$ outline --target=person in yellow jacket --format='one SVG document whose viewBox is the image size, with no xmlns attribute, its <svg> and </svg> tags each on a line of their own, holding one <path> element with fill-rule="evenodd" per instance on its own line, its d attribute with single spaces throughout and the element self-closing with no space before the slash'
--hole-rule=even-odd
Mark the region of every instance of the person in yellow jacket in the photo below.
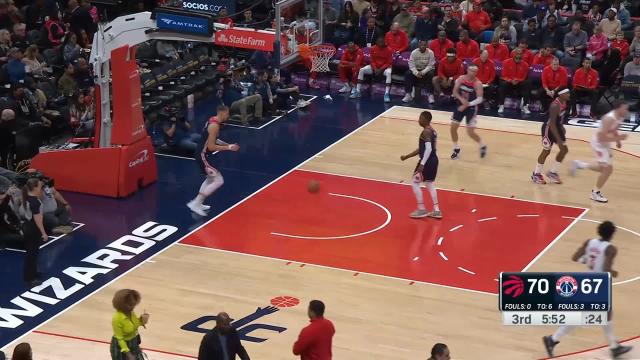
<svg viewBox="0 0 640 360">
<path fill-rule="evenodd" d="M 146 327 L 150 315 L 145 312 L 140 316 L 137 316 L 133 309 L 140 303 L 141 297 L 138 291 L 129 289 L 118 290 L 113 298 L 112 303 L 116 311 L 112 318 L 112 322 L 113 336 L 111 342 L 110 351 L 112 360 L 143 360 L 143 354 L 140 345 L 141 340 L 137 331 L 140 326 Z"/>
</svg>

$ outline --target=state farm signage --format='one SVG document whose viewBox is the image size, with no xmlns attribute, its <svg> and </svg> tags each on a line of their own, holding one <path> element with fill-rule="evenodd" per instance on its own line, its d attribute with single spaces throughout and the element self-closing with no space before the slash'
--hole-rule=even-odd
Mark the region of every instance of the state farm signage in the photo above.
<svg viewBox="0 0 640 360">
<path fill-rule="evenodd" d="M 258 31 L 251 29 L 244 30 L 240 28 L 230 28 L 228 29 L 220 30 L 215 33 L 215 43 L 216 45 L 242 48 L 265 51 L 273 51 L 273 44 L 275 40 L 275 34 L 268 32 Z"/>
</svg>

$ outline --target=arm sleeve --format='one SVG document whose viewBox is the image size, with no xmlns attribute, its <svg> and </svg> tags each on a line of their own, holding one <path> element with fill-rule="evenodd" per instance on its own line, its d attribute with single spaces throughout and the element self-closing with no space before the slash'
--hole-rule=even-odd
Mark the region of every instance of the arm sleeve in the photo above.
<svg viewBox="0 0 640 360">
<path fill-rule="evenodd" d="M 473 106 L 478 105 L 482 103 L 483 99 L 482 97 L 477 97 L 477 98 L 470 102 L 469 101 L 469 106 Z"/>
<path fill-rule="evenodd" d="M 420 162 L 423 166 L 425 165 L 432 151 L 432 146 L 431 142 L 425 142 L 425 150 L 422 158 Z"/>
<path fill-rule="evenodd" d="M 121 318 L 115 317 L 114 317 L 112 321 L 112 326 L 114 337 L 117 341 L 122 353 L 125 353 L 130 351 L 124 339 L 123 323 Z"/>
</svg>

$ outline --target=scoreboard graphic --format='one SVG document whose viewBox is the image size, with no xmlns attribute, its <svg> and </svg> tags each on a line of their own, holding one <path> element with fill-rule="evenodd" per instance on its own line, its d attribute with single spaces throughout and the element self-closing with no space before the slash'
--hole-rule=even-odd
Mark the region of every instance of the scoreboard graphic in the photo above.
<svg viewBox="0 0 640 360">
<path fill-rule="evenodd" d="M 562 325 L 601 326 L 607 324 L 608 318 L 608 313 L 611 309 L 611 277 L 609 273 L 590 272 L 576 273 L 505 273 L 500 273 L 499 286 L 499 305 L 504 325 Z"/>
</svg>

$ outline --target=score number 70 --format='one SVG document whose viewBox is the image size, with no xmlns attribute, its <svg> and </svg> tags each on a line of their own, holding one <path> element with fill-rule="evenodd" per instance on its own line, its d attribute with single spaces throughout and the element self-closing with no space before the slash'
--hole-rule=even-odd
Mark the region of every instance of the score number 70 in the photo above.
<svg viewBox="0 0 640 360">
<path fill-rule="evenodd" d="M 540 294 L 545 294 L 549 292 L 549 287 L 550 287 L 548 279 L 544 278 L 538 279 L 534 278 L 530 278 L 526 280 L 529 284 L 529 294 L 533 294 L 535 289 Z M 590 294 L 592 293 L 597 294 L 601 285 L 603 280 L 597 278 L 595 279 L 583 279 L 580 284 L 580 289 L 581 293 L 586 294 Z"/>
</svg>

